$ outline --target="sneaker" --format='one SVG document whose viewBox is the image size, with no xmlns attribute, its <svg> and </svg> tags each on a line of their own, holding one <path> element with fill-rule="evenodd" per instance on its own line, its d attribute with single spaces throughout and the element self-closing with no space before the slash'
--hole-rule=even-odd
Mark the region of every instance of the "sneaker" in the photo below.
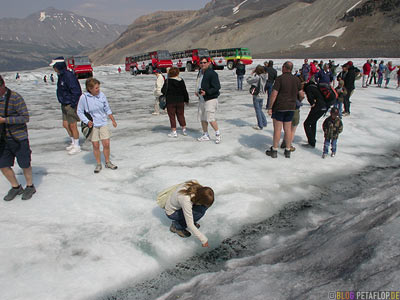
<svg viewBox="0 0 400 300">
<path fill-rule="evenodd" d="M 3 198 L 5 201 L 10 201 L 14 199 L 17 195 L 19 195 L 23 194 L 24 190 L 20 184 L 18 187 L 19 188 L 12 188 L 8 191 L 7 195 Z"/>
<path fill-rule="evenodd" d="M 285 158 L 290 158 L 291 150 L 289 149 L 285 149 L 284 154 Z"/>
<path fill-rule="evenodd" d="M 81 152 L 81 147 L 79 146 L 73 146 L 71 150 L 67 152 L 69 153 L 67 154 L 73 155 L 78 153 Z"/>
<path fill-rule="evenodd" d="M 105 167 L 113 170 L 117 169 L 118 167 L 115 165 L 110 161 L 108 162 L 106 162 Z"/>
<path fill-rule="evenodd" d="M 331 157 L 335 157 L 336 153 L 334 152 L 332 152 Z"/>
<path fill-rule="evenodd" d="M 198 228 L 200 228 L 200 224 L 196 223 L 193 224 L 197 227 L 196 228 L 200 229 Z"/>
<path fill-rule="evenodd" d="M 182 129 L 182 134 L 183 136 L 187 136 L 188 135 L 186 129 Z"/>
<path fill-rule="evenodd" d="M 267 151 L 265 152 L 267 156 L 271 156 L 271 158 L 277 158 L 277 150 L 273 150 L 273 149 L 272 145 L 269 150 L 265 150 Z"/>
<path fill-rule="evenodd" d="M 70 145 L 66 147 L 67 152 L 68 151 L 73 150 L 71 149 L 75 146 L 74 145 L 72 142 Z"/>
<path fill-rule="evenodd" d="M 201 142 L 204 141 L 210 141 L 210 137 L 209 137 L 208 133 L 204 133 L 202 136 L 197 139 L 197 140 Z"/>
<path fill-rule="evenodd" d="M 157 112 L 153 112 L 152 115 L 158 115 L 161 114 Z"/>
<path fill-rule="evenodd" d="M 293 146 L 291 146 L 290 149 L 291 152 L 293 152 L 297 149 Z"/>
<path fill-rule="evenodd" d="M 186 238 L 191 236 L 191 233 L 189 231 L 185 230 L 186 229 L 180 230 L 176 229 L 175 225 L 173 224 L 171 224 L 170 229 L 170 231 L 177 234 L 183 238 Z"/>
<path fill-rule="evenodd" d="M 322 156 L 323 159 L 325 159 L 327 155 L 326 153 L 323 153 Z"/>
<path fill-rule="evenodd" d="M 36 189 L 35 189 L 34 185 L 30 186 L 26 186 L 26 187 L 22 195 L 21 199 L 23 200 L 27 200 L 31 199 L 33 194 L 36 193 Z"/>
<path fill-rule="evenodd" d="M 221 142 L 221 135 L 219 134 L 220 135 L 216 135 L 216 138 L 215 143 L 218 144 Z"/>
<path fill-rule="evenodd" d="M 262 128 L 261 128 L 257 125 L 256 125 L 252 127 L 253 129 L 258 130 L 262 130 Z"/>
<path fill-rule="evenodd" d="M 178 136 L 176 131 L 172 131 L 172 132 L 168 134 L 168 137 L 177 138 Z"/>
<path fill-rule="evenodd" d="M 102 165 L 101 164 L 97 164 L 95 168 L 94 173 L 99 173 L 102 169 Z"/>
</svg>

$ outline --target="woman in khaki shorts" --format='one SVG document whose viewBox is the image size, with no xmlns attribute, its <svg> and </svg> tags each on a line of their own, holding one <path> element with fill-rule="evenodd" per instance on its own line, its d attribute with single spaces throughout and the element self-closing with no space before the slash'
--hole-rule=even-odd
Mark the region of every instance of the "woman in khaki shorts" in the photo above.
<svg viewBox="0 0 400 300">
<path fill-rule="evenodd" d="M 83 93 L 79 101 L 77 113 L 82 122 L 88 125 L 88 127 L 93 129 L 89 137 L 93 146 L 93 151 L 97 164 L 93 173 L 98 173 L 102 170 L 100 145 L 100 141 L 102 142 L 105 161 L 105 167 L 114 170 L 118 167 L 110 162 L 110 141 L 111 133 L 107 125 L 107 117 L 111 119 L 114 128 L 118 126 L 113 116 L 106 97 L 100 90 L 100 82 L 94 78 L 89 78 L 86 82 L 86 86 L 87 92 Z M 90 121 L 85 115 L 85 111 L 89 113 L 92 117 L 93 121 Z"/>
</svg>

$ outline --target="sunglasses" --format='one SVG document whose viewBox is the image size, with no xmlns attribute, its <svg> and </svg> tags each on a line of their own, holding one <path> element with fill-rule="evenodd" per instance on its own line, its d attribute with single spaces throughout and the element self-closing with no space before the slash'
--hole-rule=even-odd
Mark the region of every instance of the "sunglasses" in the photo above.
<svg viewBox="0 0 400 300">
<path fill-rule="evenodd" d="M 207 64 L 209 62 L 200 62 L 200 64 Z"/>
</svg>

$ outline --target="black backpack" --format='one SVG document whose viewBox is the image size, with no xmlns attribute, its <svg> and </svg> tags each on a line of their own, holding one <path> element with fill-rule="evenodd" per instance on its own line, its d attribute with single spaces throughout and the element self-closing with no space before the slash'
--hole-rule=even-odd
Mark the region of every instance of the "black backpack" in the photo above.
<svg viewBox="0 0 400 300">
<path fill-rule="evenodd" d="M 317 84 L 320 91 L 324 98 L 325 102 L 327 108 L 334 104 L 338 97 L 338 95 L 335 89 L 333 89 L 330 85 L 325 83 Z"/>
</svg>

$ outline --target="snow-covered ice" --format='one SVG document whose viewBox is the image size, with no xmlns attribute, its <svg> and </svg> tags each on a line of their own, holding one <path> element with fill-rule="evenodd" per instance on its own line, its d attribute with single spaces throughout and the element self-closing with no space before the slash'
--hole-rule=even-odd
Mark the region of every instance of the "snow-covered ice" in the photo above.
<svg viewBox="0 0 400 300">
<path fill-rule="evenodd" d="M 275 160 L 265 156 L 264 150 L 272 144 L 272 121 L 262 132 L 251 129 L 256 122 L 251 96 L 247 91 L 236 92 L 236 78 L 232 70 L 219 71 L 222 88 L 218 116 L 223 141 L 218 146 L 212 142 L 200 143 L 195 140 L 201 134 L 197 114 L 197 100 L 194 95 L 195 73 L 181 73 L 187 84 L 192 99 L 185 112 L 189 135 L 171 139 L 167 137 L 169 123 L 167 115 L 152 116 L 154 75 L 132 76 L 128 74 L 118 74 L 117 66 L 95 67 L 94 75 L 102 82 L 101 88 L 108 98 L 118 125 L 111 139 L 111 159 L 119 168 L 115 171 L 104 169 L 97 175 L 93 174 L 95 163 L 90 145 L 85 142 L 82 153 L 71 157 L 65 151 L 68 141 L 65 131 L 61 126 L 61 112 L 55 95 L 56 85 L 42 82 L 43 75 L 53 73 L 50 68 L 20 72 L 21 80 L 15 81 L 15 73 L 5 73 L 7 86 L 23 95 L 31 114 L 29 130 L 34 178 L 37 192 L 30 201 L 0 202 L 0 250 L 0 282 L 1 298 L 9 300 L 20 299 L 85 299 L 112 289 L 148 279 L 190 257 L 207 252 L 195 238 L 183 239 L 169 232 L 169 221 L 155 202 L 156 193 L 166 187 L 193 178 L 215 190 L 216 201 L 201 221 L 201 229 L 208 237 L 211 248 L 217 247 L 222 240 L 238 233 L 243 226 L 262 221 L 274 215 L 290 202 L 302 200 L 315 193 L 315 186 L 326 183 L 327 174 L 350 175 L 370 164 L 373 158 L 384 154 L 399 142 L 398 133 L 400 129 L 400 90 L 395 90 L 396 80 L 392 79 L 389 89 L 370 88 L 361 90 L 359 80 L 352 101 L 352 116 L 343 118 L 344 130 L 339 139 L 337 157 L 321 160 L 323 136 L 321 128 L 322 121 L 318 123 L 317 146 L 313 151 L 302 149 L 300 144 L 306 140 L 303 128 L 299 126 L 295 140 L 296 150 L 290 159 L 285 159 L 281 150 Z M 10 187 L 2 176 L 0 182 L 1 197 Z M 310 106 L 304 105 L 301 110 L 301 123 L 305 120 Z M 21 169 L 15 167 L 19 179 L 24 183 Z M 365 59 L 354 59 L 356 66 L 361 67 Z M 294 60 L 296 69 L 301 68 L 302 60 Z M 275 60 L 275 67 L 280 68 L 284 60 Z M 392 59 L 395 65 L 400 64 L 400 59 Z M 336 63 L 345 63 L 345 59 L 337 59 Z M 316 222 L 324 217 L 316 215 Z M 256 59 L 254 64 L 264 62 Z"/>
</svg>

